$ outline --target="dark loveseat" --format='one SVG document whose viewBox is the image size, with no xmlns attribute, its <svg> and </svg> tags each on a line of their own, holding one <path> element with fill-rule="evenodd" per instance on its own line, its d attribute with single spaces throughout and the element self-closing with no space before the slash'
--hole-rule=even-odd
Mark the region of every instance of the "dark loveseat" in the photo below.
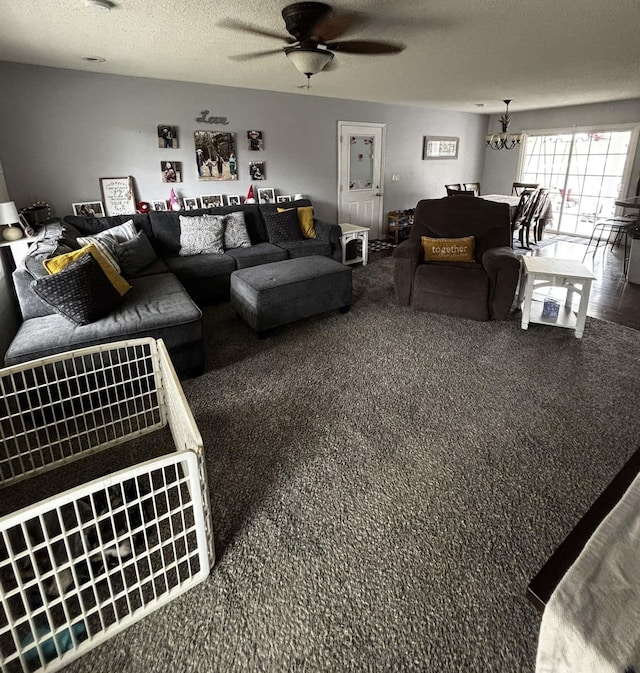
<svg viewBox="0 0 640 673">
<path fill-rule="evenodd" d="M 451 196 L 440 199 L 421 200 L 417 205 L 409 238 L 394 249 L 394 285 L 397 302 L 420 310 L 459 316 L 477 320 L 506 319 L 512 306 L 519 277 L 520 263 L 512 248 L 512 235 L 508 205 L 468 196 Z M 474 260 L 469 262 L 437 261 L 426 261 L 421 237 L 441 239 L 458 239 L 474 236 Z"/>
<path fill-rule="evenodd" d="M 166 212 L 162 211 L 102 218 L 65 217 L 64 221 L 49 223 L 43 227 L 25 259 L 12 274 L 23 321 L 5 356 L 5 364 L 9 366 L 69 349 L 144 336 L 164 339 L 177 371 L 181 373 L 191 373 L 200 370 L 204 363 L 204 353 L 200 304 L 229 298 L 230 276 L 234 270 L 290 258 L 312 255 L 324 255 L 341 261 L 340 227 L 314 219 L 316 239 L 270 243 L 263 214 L 277 210 L 275 205 L 242 205 L 194 211 Z M 87 325 L 77 325 L 58 314 L 35 294 L 31 285 L 34 279 L 48 274 L 43 265 L 45 259 L 79 248 L 77 237 L 101 232 L 132 219 L 136 229 L 144 231 L 157 255 L 156 260 L 126 279 L 132 287 L 119 307 L 107 316 Z M 180 217 L 204 214 L 224 215 L 242 210 L 251 243 L 250 247 L 225 250 L 223 254 L 207 254 L 180 256 Z M 310 200 L 291 202 L 284 207 L 311 206 Z"/>
</svg>

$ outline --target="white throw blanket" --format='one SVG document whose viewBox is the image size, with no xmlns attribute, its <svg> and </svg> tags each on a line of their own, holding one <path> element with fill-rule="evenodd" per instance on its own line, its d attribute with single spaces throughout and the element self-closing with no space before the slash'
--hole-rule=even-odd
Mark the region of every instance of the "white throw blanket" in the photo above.
<svg viewBox="0 0 640 673">
<path fill-rule="evenodd" d="M 640 673 L 640 474 L 616 506 L 598 527 L 575 562 L 570 568 L 553 593 L 543 614 L 538 647 L 536 673 Z"/>
</svg>

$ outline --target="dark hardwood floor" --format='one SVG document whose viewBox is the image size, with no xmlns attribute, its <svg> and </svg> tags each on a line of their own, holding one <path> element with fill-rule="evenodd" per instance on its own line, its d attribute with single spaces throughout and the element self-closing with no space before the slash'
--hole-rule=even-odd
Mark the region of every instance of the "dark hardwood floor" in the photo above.
<svg viewBox="0 0 640 673">
<path fill-rule="evenodd" d="M 623 273 L 624 246 L 617 246 L 611 249 L 611 245 L 604 246 L 601 244 L 596 252 L 592 255 L 593 245 L 589 249 L 589 254 L 584 258 L 587 240 L 583 242 L 574 242 L 582 239 L 562 240 L 569 237 L 546 234 L 542 246 L 532 245 L 529 254 L 567 259 L 573 259 L 583 262 L 599 278 L 592 285 L 588 310 L 589 316 L 610 321 L 640 330 L 640 285 L 628 282 Z M 392 249 L 370 254 L 370 261 L 392 255 Z M 514 248 L 518 247 L 518 243 L 514 240 Z"/>
</svg>

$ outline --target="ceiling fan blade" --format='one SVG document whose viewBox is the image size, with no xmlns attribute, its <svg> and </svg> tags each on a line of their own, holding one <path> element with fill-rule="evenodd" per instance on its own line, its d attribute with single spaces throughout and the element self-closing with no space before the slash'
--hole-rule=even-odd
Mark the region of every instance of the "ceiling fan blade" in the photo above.
<svg viewBox="0 0 640 673">
<path fill-rule="evenodd" d="M 370 55 L 385 54 L 396 54 L 401 52 L 405 49 L 404 45 L 386 42 L 361 40 L 345 40 L 326 44 L 328 50 L 345 53 Z"/>
<path fill-rule="evenodd" d="M 313 26 L 309 37 L 315 41 L 323 43 L 335 40 L 354 28 L 364 25 L 367 21 L 366 16 L 361 13 L 349 11 L 338 11 L 332 10 L 324 16 Z"/>
<path fill-rule="evenodd" d="M 265 56 L 273 55 L 274 54 L 283 53 L 283 48 L 278 48 L 276 49 L 261 51 L 229 56 L 230 60 L 241 62 L 251 60 Z"/>
<path fill-rule="evenodd" d="M 280 40 L 289 44 L 296 41 L 293 37 L 283 34 L 281 34 L 267 30 L 239 21 L 231 19 L 222 20 L 218 25 L 221 27 L 229 28 L 265 37 L 268 37 Z"/>
</svg>

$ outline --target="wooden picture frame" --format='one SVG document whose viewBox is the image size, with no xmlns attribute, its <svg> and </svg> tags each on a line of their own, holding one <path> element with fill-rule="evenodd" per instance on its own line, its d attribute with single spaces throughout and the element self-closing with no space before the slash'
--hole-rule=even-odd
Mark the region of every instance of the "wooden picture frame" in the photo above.
<svg viewBox="0 0 640 673">
<path fill-rule="evenodd" d="M 92 217 L 105 217 L 104 204 L 99 201 L 92 201 L 90 202 L 82 202 L 72 203 L 73 213 L 75 216 Z"/>
<path fill-rule="evenodd" d="M 459 137 L 437 136 L 424 136 L 423 143 L 423 160 L 430 159 L 458 159 Z"/>
<path fill-rule="evenodd" d="M 133 186 L 133 178 L 130 176 L 123 177 L 107 177 L 99 178 L 100 188 L 102 196 L 102 202 L 105 207 L 105 212 L 107 216 L 136 214 L 136 205 Z"/>
</svg>

